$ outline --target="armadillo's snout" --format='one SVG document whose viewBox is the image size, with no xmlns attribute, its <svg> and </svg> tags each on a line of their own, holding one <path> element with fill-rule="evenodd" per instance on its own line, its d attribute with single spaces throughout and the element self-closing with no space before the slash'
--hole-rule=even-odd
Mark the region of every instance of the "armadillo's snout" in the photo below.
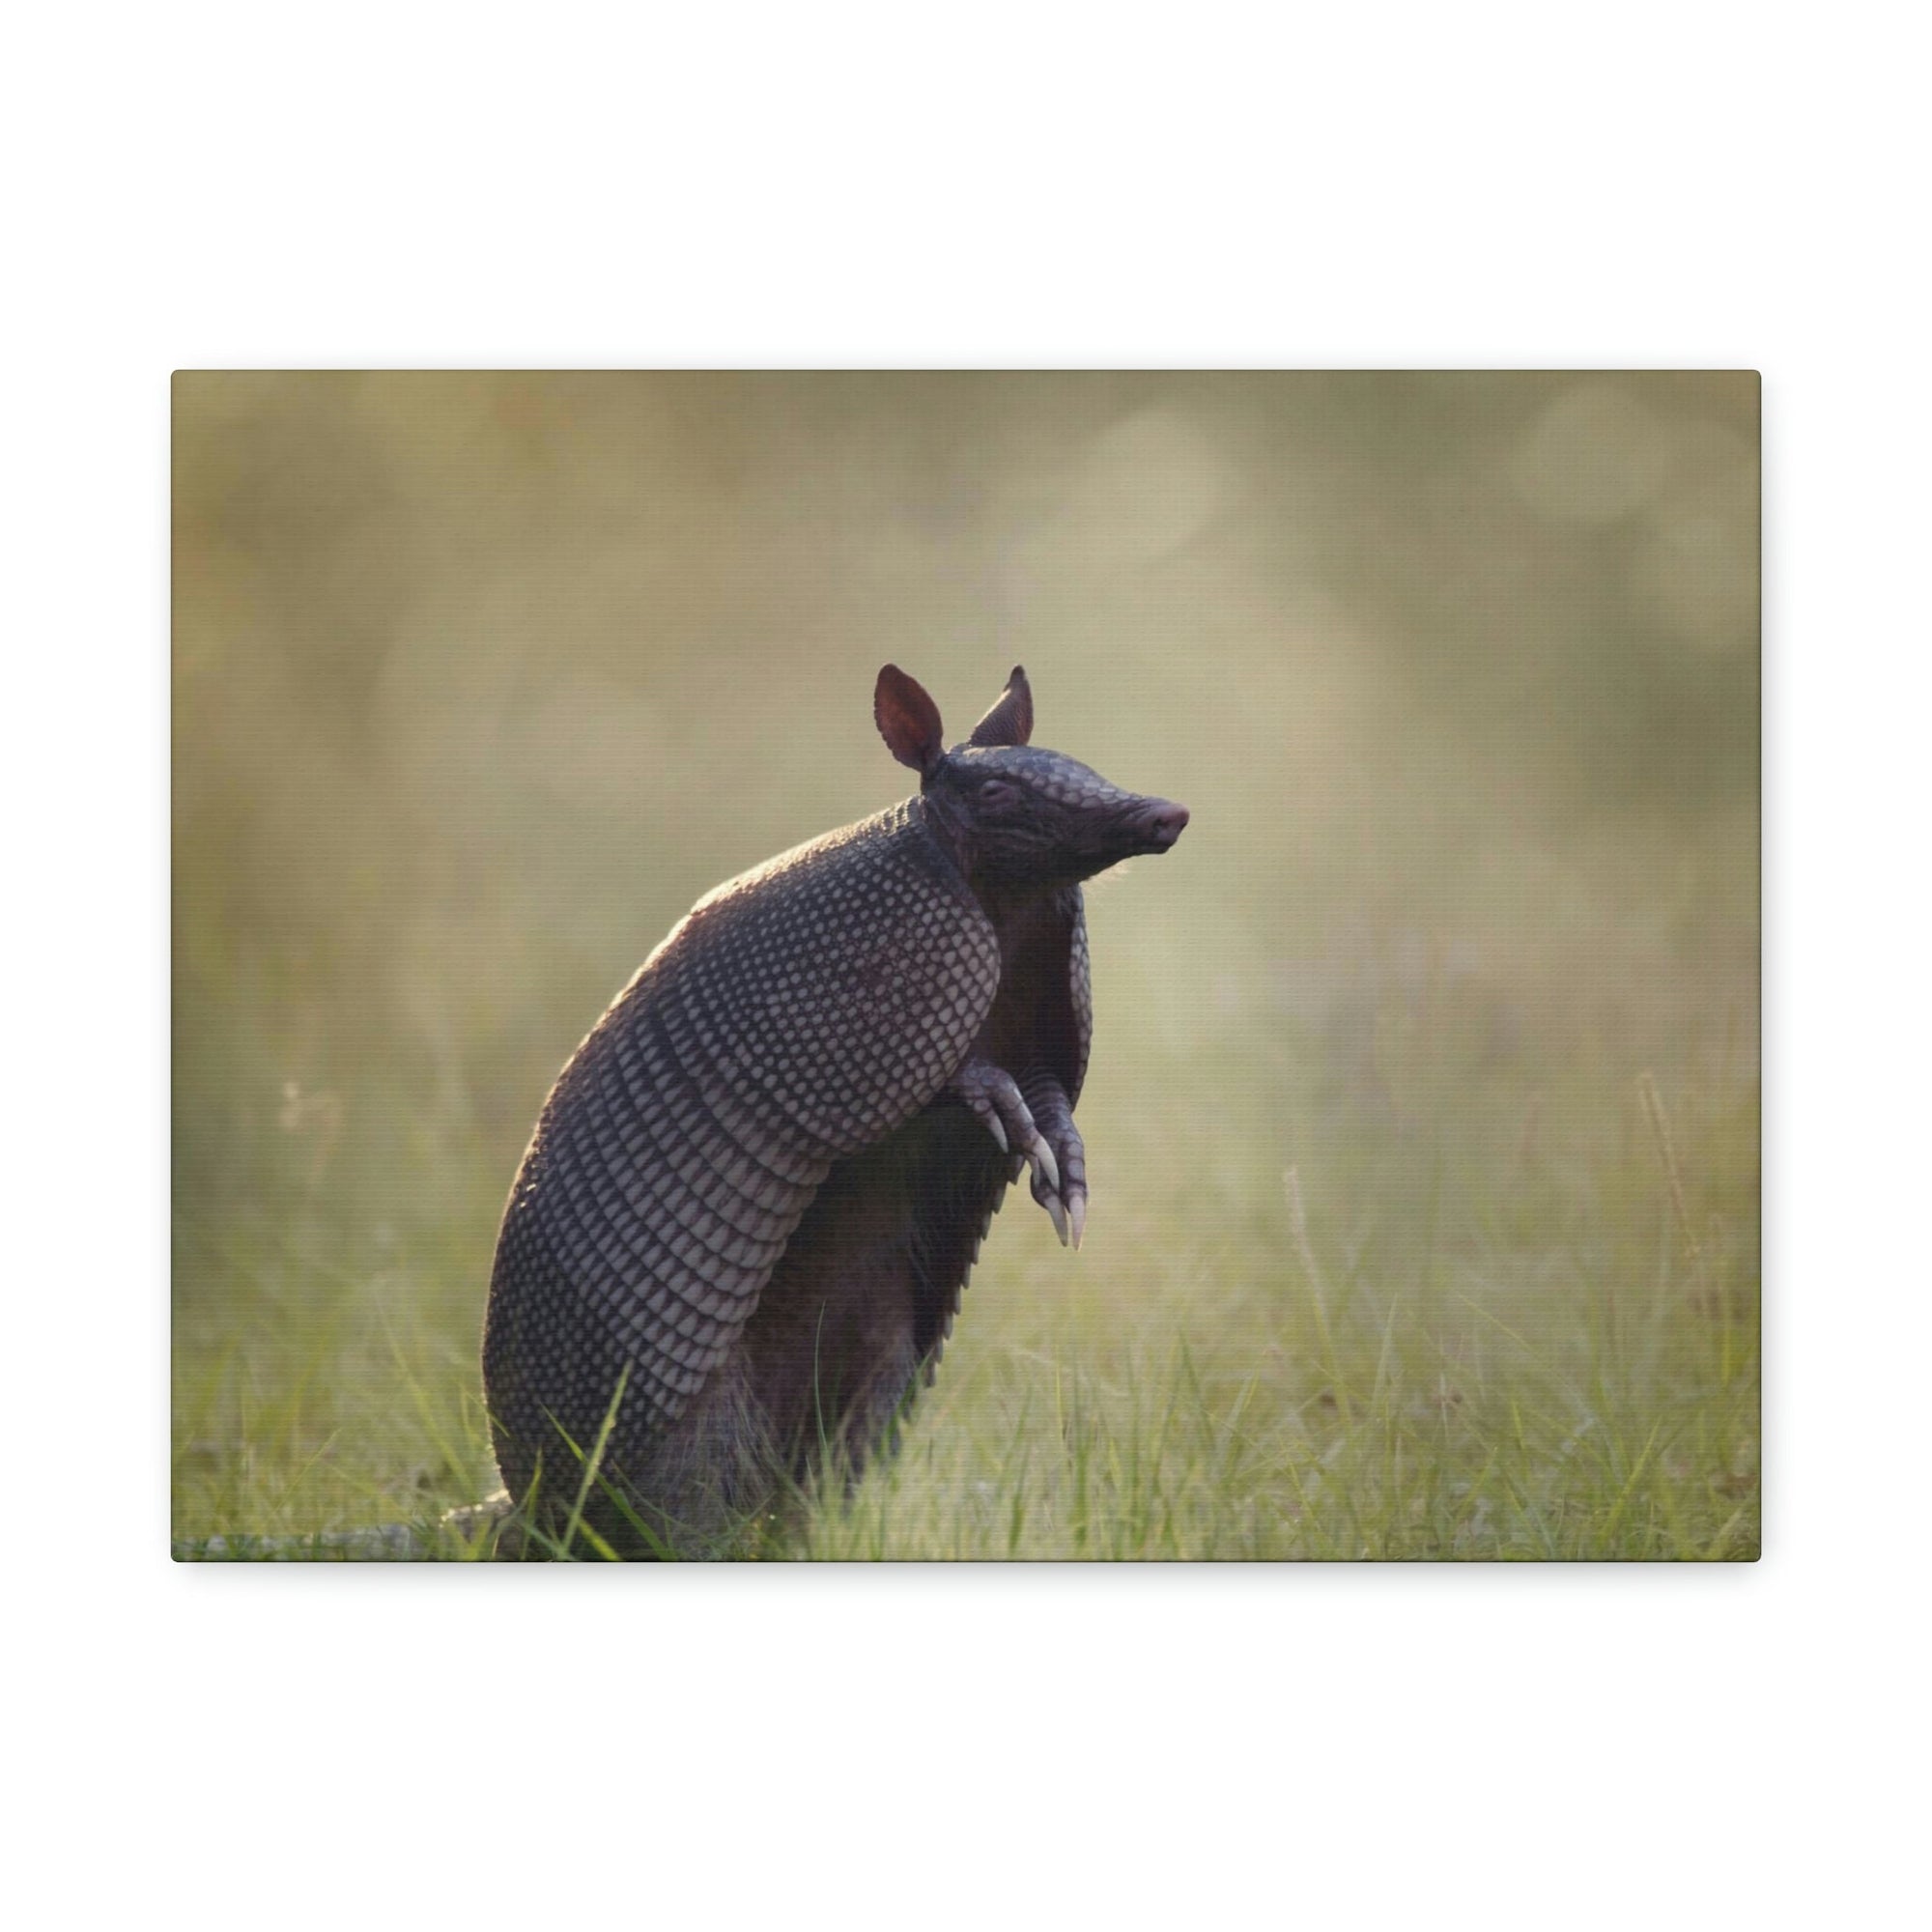
<svg viewBox="0 0 1932 1932">
<path fill-rule="evenodd" d="M 1140 818 L 1140 828 L 1151 851 L 1164 852 L 1175 844 L 1189 821 L 1189 811 L 1183 805 L 1164 800 L 1151 800 Z"/>
</svg>

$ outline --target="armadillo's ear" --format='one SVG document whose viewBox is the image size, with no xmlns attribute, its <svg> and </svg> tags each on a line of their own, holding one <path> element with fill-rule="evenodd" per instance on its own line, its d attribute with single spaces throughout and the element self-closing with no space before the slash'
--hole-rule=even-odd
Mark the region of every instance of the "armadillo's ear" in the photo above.
<svg viewBox="0 0 1932 1932">
<path fill-rule="evenodd" d="M 881 668 L 875 685 L 874 717 L 878 728 L 893 755 L 901 763 L 925 775 L 939 762 L 943 753 L 943 730 L 940 714 L 932 698 L 917 681 L 890 663 Z"/>
<path fill-rule="evenodd" d="M 1015 665 L 1002 696 L 976 724 L 967 741 L 980 747 L 1026 745 L 1030 738 L 1034 721 L 1033 704 L 1029 686 L 1023 668 Z"/>
</svg>

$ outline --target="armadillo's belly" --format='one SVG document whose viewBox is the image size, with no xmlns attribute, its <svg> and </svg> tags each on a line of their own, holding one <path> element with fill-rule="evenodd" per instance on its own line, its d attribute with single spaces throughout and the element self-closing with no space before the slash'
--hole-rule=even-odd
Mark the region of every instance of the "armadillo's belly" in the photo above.
<svg viewBox="0 0 1932 1932">
<path fill-rule="evenodd" d="M 856 1474 L 938 1356 L 959 1306 L 960 1293 L 1008 1179 L 1009 1162 L 964 1108 L 944 1101 L 928 1107 L 891 1135 L 835 1164 L 772 1274 L 745 1332 L 736 1366 L 764 1435 L 796 1479 L 828 1451 Z"/>
</svg>

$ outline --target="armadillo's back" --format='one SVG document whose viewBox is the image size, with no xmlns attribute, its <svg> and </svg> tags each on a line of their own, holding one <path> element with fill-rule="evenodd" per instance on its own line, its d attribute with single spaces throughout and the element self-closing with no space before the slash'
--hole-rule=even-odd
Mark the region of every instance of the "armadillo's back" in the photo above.
<svg viewBox="0 0 1932 1932">
<path fill-rule="evenodd" d="M 836 1160 L 880 1140 L 928 1103 L 963 1060 L 999 986 L 999 947 L 983 914 L 909 803 L 779 858 L 709 895 L 653 955 L 577 1050 L 549 1096 L 514 1185 L 499 1236 L 485 1335 L 484 1378 L 499 1463 L 511 1494 L 556 1514 L 573 1506 L 601 1437 L 601 1467 L 639 1504 L 678 1516 L 707 1488 L 728 1511 L 734 1486 L 765 1449 L 737 1360 L 741 1335 L 792 1236 Z"/>
</svg>

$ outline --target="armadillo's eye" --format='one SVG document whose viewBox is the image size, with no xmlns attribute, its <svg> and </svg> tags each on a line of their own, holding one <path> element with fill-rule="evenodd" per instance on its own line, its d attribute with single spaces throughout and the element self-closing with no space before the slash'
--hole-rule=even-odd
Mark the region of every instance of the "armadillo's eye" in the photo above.
<svg viewBox="0 0 1932 1932">
<path fill-rule="evenodd" d="M 1002 780 L 988 780 L 979 788 L 978 803 L 980 809 L 993 812 L 1009 811 L 1019 804 L 1021 794 L 1019 787 Z"/>
</svg>

